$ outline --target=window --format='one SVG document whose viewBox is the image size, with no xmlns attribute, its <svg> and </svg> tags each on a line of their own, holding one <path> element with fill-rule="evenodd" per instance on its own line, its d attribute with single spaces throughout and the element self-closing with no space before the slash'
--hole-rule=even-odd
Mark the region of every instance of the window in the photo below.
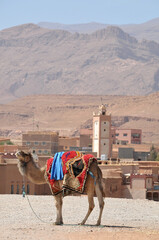
<svg viewBox="0 0 159 240">
<path fill-rule="evenodd" d="M 14 194 L 14 185 L 11 185 L 11 194 Z"/>
<path fill-rule="evenodd" d="M 30 145 L 30 142 L 26 142 L 26 145 Z"/>
<path fill-rule="evenodd" d="M 106 129 L 103 130 L 106 131 Z"/>
<path fill-rule="evenodd" d="M 128 144 L 128 141 L 121 141 L 121 144 L 124 145 Z"/>
<path fill-rule="evenodd" d="M 140 144 L 140 142 L 138 141 L 133 141 L 132 139 L 131 143 L 134 144 Z"/>
<path fill-rule="evenodd" d="M 127 133 L 124 133 L 123 136 L 127 136 Z"/>
<path fill-rule="evenodd" d="M 40 150 L 38 150 L 38 153 L 41 154 L 43 152 Z"/>
<path fill-rule="evenodd" d="M 34 142 L 34 145 L 39 145 L 39 142 Z"/>
<path fill-rule="evenodd" d="M 130 135 L 132 136 L 130 137 L 135 138 L 140 138 L 140 134 L 138 133 L 134 133 Z"/>
<path fill-rule="evenodd" d="M 115 136 L 119 136 L 119 133 L 116 133 Z"/>
<path fill-rule="evenodd" d="M 17 184 L 17 190 L 16 194 L 19 194 L 19 184 Z"/>
<path fill-rule="evenodd" d="M 30 192 L 30 187 L 28 183 L 27 185 L 27 194 L 31 193 Z"/>
<path fill-rule="evenodd" d="M 42 145 L 46 145 L 46 142 L 42 142 Z"/>
</svg>

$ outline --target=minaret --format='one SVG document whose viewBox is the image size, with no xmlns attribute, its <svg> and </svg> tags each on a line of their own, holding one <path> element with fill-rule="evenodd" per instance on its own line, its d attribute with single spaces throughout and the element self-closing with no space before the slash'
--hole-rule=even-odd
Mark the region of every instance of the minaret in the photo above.
<svg viewBox="0 0 159 240">
<path fill-rule="evenodd" d="M 106 112 L 106 106 L 102 104 L 99 108 L 99 110 L 98 114 L 93 114 L 93 144 L 92 142 L 93 148 L 93 152 L 97 152 L 97 157 L 101 159 L 101 155 L 105 155 L 106 158 L 110 158 L 111 156 L 111 115 L 107 115 Z"/>
</svg>

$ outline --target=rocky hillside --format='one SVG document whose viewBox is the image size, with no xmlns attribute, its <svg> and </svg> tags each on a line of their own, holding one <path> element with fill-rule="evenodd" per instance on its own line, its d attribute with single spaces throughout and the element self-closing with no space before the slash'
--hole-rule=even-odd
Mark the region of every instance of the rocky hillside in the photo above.
<svg viewBox="0 0 159 240">
<path fill-rule="evenodd" d="M 120 95 L 143 95 L 152 93 L 159 90 L 159 44 L 152 41 L 146 41 L 139 42 L 133 37 L 124 32 L 119 28 L 110 26 L 105 29 L 97 31 L 91 34 L 73 34 L 66 31 L 45 29 L 33 24 L 27 24 L 0 31 L 0 54 L 1 58 L 0 63 L 0 102 L 3 103 L 20 97 L 37 94 L 69 94 Z"/>
</svg>

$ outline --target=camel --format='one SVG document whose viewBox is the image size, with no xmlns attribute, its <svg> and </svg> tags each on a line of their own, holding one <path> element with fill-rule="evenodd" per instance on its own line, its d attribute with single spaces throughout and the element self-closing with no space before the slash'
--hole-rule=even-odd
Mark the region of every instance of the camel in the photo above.
<svg viewBox="0 0 159 240">
<path fill-rule="evenodd" d="M 102 173 L 99 167 L 98 166 L 97 161 L 95 161 L 91 163 L 90 170 L 93 174 L 95 178 L 95 181 L 89 173 L 87 177 L 85 184 L 84 193 L 88 195 L 88 201 L 89 205 L 87 213 L 80 225 L 84 225 L 93 209 L 95 205 L 94 204 L 94 193 L 95 193 L 98 199 L 99 205 L 99 210 L 100 208 L 99 214 L 96 225 L 98 225 L 97 226 L 101 224 L 101 219 L 104 206 L 103 194 L 102 179 Z M 16 156 L 18 159 L 18 167 L 21 174 L 21 175 L 25 176 L 32 182 L 36 184 L 43 184 L 48 183 L 47 179 L 46 178 L 46 166 L 40 167 L 37 164 L 34 160 L 32 154 L 28 152 L 20 151 L 16 152 Z M 56 212 L 56 220 L 54 224 L 57 225 L 62 225 L 63 223 L 62 211 L 63 197 L 64 197 L 62 193 L 58 193 L 60 194 L 54 196 L 55 200 Z M 58 180 L 57 182 L 58 186 L 62 186 L 62 180 Z"/>
</svg>

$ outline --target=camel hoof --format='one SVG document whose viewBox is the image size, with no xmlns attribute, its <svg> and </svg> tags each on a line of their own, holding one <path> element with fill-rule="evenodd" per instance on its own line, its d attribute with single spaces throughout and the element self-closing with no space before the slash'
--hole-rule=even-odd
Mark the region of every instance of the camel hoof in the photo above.
<svg viewBox="0 0 159 240">
<path fill-rule="evenodd" d="M 54 222 L 53 225 L 63 225 L 63 222 Z"/>
<path fill-rule="evenodd" d="M 99 226 L 100 224 L 100 222 L 98 222 L 97 221 L 96 226 Z"/>
<path fill-rule="evenodd" d="M 80 222 L 82 223 L 78 223 L 78 225 L 85 225 L 85 222 Z"/>
</svg>

